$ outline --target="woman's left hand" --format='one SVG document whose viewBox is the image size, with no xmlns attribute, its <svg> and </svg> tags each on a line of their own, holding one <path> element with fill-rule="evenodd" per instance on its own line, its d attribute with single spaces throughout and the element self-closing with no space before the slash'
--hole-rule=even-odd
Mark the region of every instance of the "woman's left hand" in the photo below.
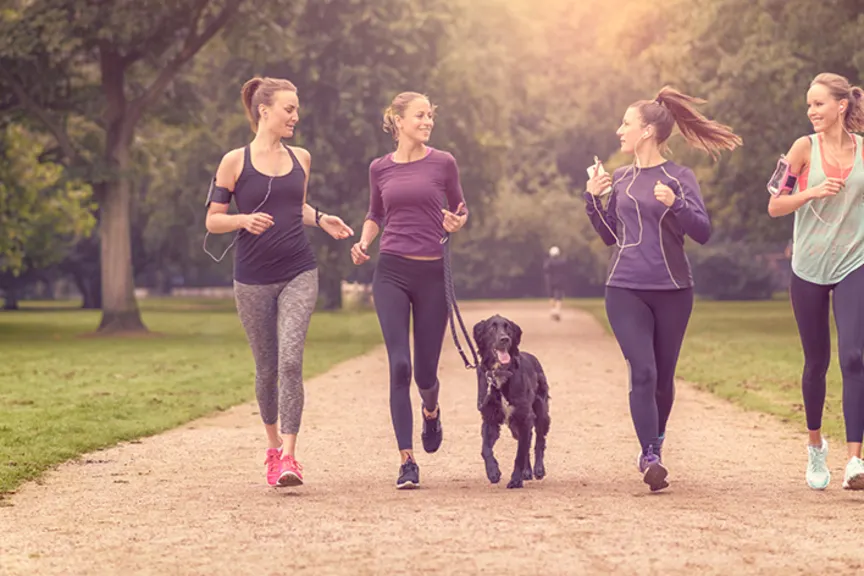
<svg viewBox="0 0 864 576">
<path fill-rule="evenodd" d="M 335 239 L 339 240 L 347 238 L 354 235 L 353 230 L 342 221 L 338 216 L 330 215 L 325 215 L 320 217 L 319 224 L 320 228 L 326 232 Z"/>
<path fill-rule="evenodd" d="M 666 206 L 671 207 L 676 198 L 674 191 L 670 187 L 665 185 L 658 181 L 654 188 L 654 194 L 655 198 Z"/>
<path fill-rule="evenodd" d="M 463 212 L 464 208 L 464 203 L 460 203 L 455 214 L 445 209 L 441 209 L 444 215 L 443 224 L 445 230 L 449 233 L 455 232 L 462 228 L 467 220 L 467 212 Z"/>
</svg>

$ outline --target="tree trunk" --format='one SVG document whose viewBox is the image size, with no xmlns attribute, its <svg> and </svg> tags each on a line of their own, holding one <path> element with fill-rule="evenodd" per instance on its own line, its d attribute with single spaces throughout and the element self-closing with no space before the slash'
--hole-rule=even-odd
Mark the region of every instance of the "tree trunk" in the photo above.
<svg viewBox="0 0 864 576">
<path fill-rule="evenodd" d="M 116 123 L 108 132 L 108 160 L 116 169 L 110 181 L 106 182 L 100 208 L 100 225 L 99 229 L 101 273 L 102 318 L 98 332 L 105 333 L 146 331 L 135 299 L 131 247 L 130 213 L 131 193 L 127 172 L 130 164 L 129 146 L 131 139 L 131 129 L 126 124 L 124 115 L 118 115 Z"/>
<path fill-rule="evenodd" d="M 112 45 L 104 44 L 100 51 L 101 60 L 102 87 L 106 100 L 105 116 L 107 120 L 106 141 L 106 161 L 112 169 L 108 180 L 104 185 L 100 206 L 100 223 L 99 228 L 102 296 L 102 318 L 98 332 L 105 333 L 146 331 L 135 299 L 131 250 L 130 208 L 131 194 L 128 170 L 130 166 L 130 148 L 138 113 L 130 110 L 124 91 L 126 64 Z"/>
<path fill-rule="evenodd" d="M 18 299 L 17 294 L 18 290 L 15 282 L 13 281 L 5 288 L 4 293 L 4 310 L 18 310 L 19 308 Z"/>
<path fill-rule="evenodd" d="M 129 184 L 121 167 L 121 176 L 107 185 L 106 194 L 101 205 L 100 240 L 102 304 L 103 316 L 98 332 L 113 332 L 146 331 L 135 298 L 131 254 L 130 225 L 130 195 Z"/>
</svg>

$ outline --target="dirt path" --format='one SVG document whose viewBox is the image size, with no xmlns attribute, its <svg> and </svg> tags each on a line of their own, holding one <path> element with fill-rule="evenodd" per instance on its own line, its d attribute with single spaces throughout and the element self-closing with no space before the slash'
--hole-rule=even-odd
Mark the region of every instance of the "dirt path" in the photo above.
<svg viewBox="0 0 864 576">
<path fill-rule="evenodd" d="M 671 470 L 672 487 L 665 493 L 650 495 L 635 470 L 636 441 L 628 415 L 625 367 L 615 343 L 587 314 L 569 310 L 562 323 L 551 323 L 542 304 L 464 306 L 468 325 L 497 310 L 516 320 L 524 330 L 523 349 L 538 354 L 552 383 L 552 425 L 546 463 L 549 477 L 516 491 L 487 483 L 481 458 L 473 374 L 464 370 L 448 336 L 441 371 L 445 441 L 437 455 L 418 454 L 423 489 L 404 493 L 393 489 L 399 461 L 389 420 L 384 349 L 345 363 L 308 383 L 300 458 L 306 467 L 307 485 L 296 491 L 276 491 L 265 486 L 260 424 L 254 405 L 245 405 L 144 441 L 91 454 L 23 487 L 0 512 L 0 574 L 228 574 L 550 574 L 627 574 L 860 573 L 864 566 L 860 522 L 864 495 L 841 491 L 843 457 L 838 443 L 831 454 L 832 484 L 824 494 L 808 490 L 803 482 L 804 436 L 772 419 L 745 412 L 681 384 L 663 455 Z M 504 435 L 496 448 L 506 476 L 509 472 L 516 442 Z"/>
</svg>

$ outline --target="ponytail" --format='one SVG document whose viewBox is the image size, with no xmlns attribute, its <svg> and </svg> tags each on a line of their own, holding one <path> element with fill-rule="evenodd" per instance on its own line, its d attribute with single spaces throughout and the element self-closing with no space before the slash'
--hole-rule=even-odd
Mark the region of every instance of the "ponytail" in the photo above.
<svg viewBox="0 0 864 576">
<path fill-rule="evenodd" d="M 259 124 L 260 114 L 257 106 L 253 106 L 253 99 L 256 92 L 263 82 L 263 79 L 257 77 L 247 81 L 243 86 L 241 90 L 241 99 L 244 106 L 247 118 L 253 132 L 257 132 L 258 122 Z"/>
<path fill-rule="evenodd" d="M 396 114 L 391 104 L 384 110 L 383 117 L 382 129 L 391 135 L 395 143 L 398 142 L 398 128 L 395 119 Z"/>
<path fill-rule="evenodd" d="M 696 105 L 705 104 L 705 100 L 687 95 L 669 86 L 665 86 L 658 93 L 654 100 L 637 102 L 632 106 L 639 109 L 644 124 L 655 126 L 657 143 L 663 146 L 672 134 L 673 127 L 677 125 L 682 135 L 689 145 L 707 152 L 716 160 L 721 150 L 733 150 L 742 144 L 742 140 L 730 127 L 709 119 L 696 109 Z"/>
<path fill-rule="evenodd" d="M 855 132 L 859 133 L 864 132 L 864 90 L 858 86 L 853 86 L 850 90 L 849 102 L 848 109 L 845 113 L 844 121 L 846 128 L 849 132 Z"/>
</svg>

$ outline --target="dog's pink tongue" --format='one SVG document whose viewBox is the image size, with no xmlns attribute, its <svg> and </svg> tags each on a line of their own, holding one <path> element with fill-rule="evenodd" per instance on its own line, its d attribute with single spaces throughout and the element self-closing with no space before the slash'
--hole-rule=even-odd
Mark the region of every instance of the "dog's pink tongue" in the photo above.
<svg viewBox="0 0 864 576">
<path fill-rule="evenodd" d="M 511 359 L 510 354 L 505 350 L 496 350 L 496 352 L 498 359 L 501 364 L 509 364 Z"/>
</svg>

